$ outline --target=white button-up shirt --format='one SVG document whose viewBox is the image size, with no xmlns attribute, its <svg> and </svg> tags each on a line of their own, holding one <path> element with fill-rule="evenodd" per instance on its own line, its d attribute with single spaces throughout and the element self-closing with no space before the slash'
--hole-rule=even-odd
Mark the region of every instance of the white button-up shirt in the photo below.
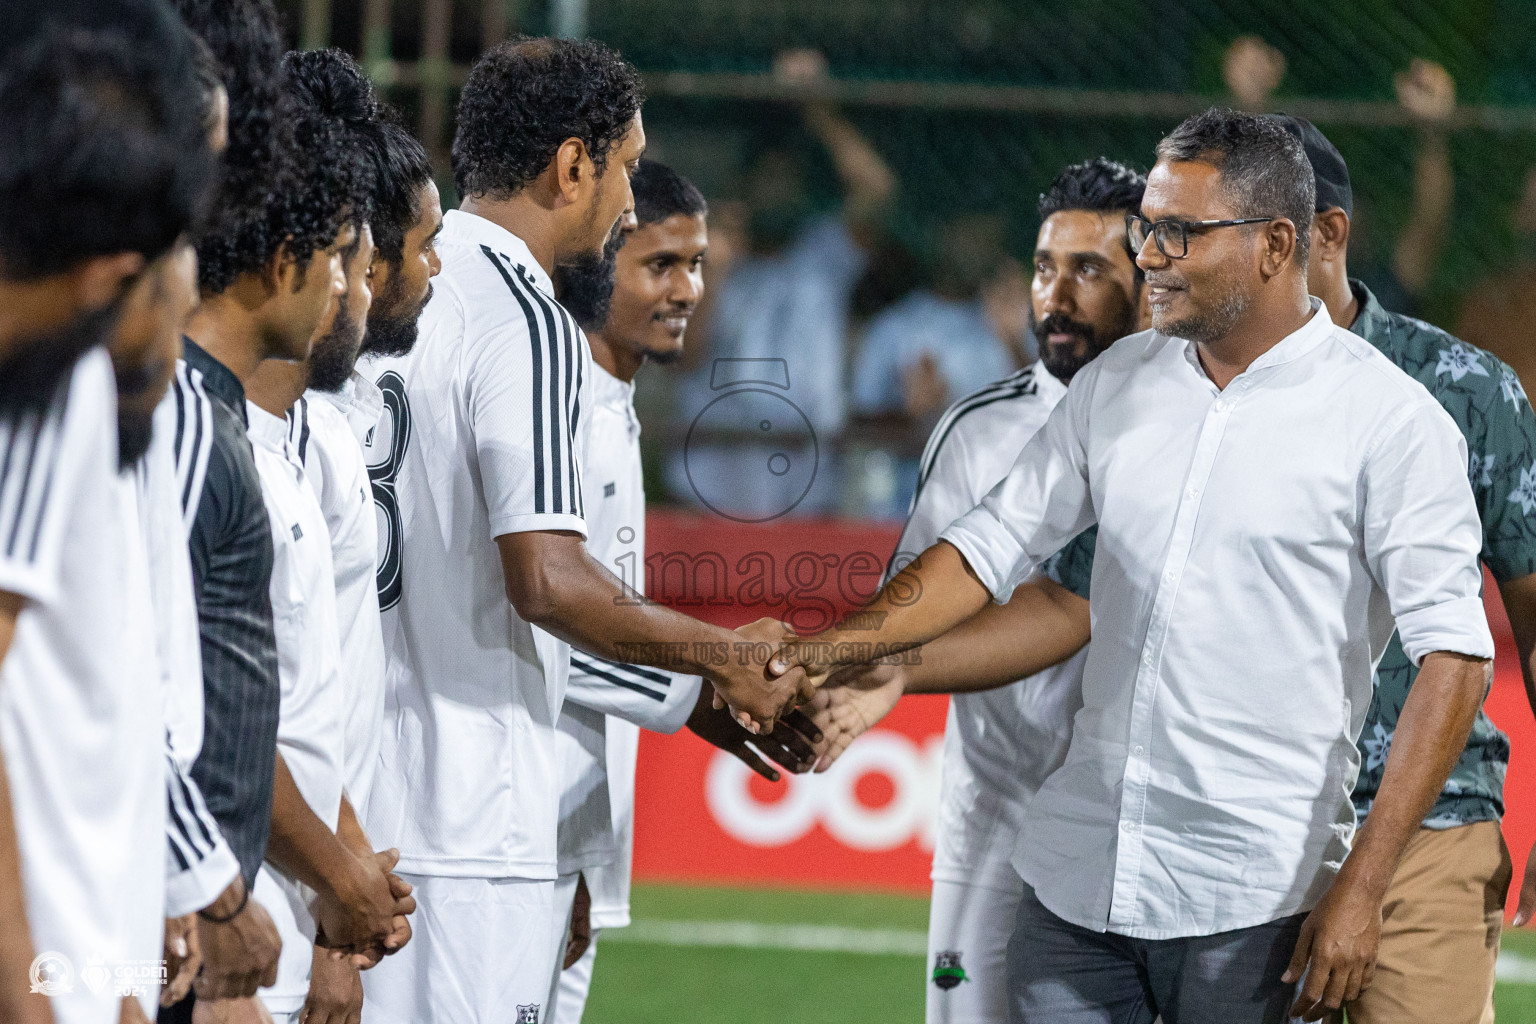
<svg viewBox="0 0 1536 1024">
<path fill-rule="evenodd" d="M 1123 339 L 1081 373 L 1005 479 L 977 507 L 943 531 L 998 600 L 1069 539 L 1096 521 L 1100 529 L 1091 585 L 1093 630 L 1082 696 L 1066 763 L 1048 778 L 1027 812 L 1015 865 L 1049 911 L 1080 926 L 1149 939 L 1202 935 L 1257 925 L 1310 909 L 1327 889 L 1350 847 L 1356 822 L 1349 795 L 1359 767 L 1355 743 L 1372 694 L 1372 674 L 1395 625 L 1412 660 L 1442 649 L 1490 659 L 1494 651 L 1480 600 L 1480 534 L 1461 433 L 1429 393 L 1367 343 L 1335 325 L 1315 298 L 1313 316 L 1219 392 L 1202 369 L 1193 343 L 1148 332 Z"/>
</svg>

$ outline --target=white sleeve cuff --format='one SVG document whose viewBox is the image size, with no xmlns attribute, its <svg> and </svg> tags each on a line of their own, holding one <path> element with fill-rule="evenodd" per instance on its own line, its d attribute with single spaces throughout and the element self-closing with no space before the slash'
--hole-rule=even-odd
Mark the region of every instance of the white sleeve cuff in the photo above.
<svg viewBox="0 0 1536 1024">
<path fill-rule="evenodd" d="M 969 511 L 940 533 L 940 539 L 956 547 L 997 603 L 1006 603 L 1017 586 L 1031 575 L 1036 568 L 1017 539 L 984 504 Z"/>
<path fill-rule="evenodd" d="M 184 870 L 180 870 L 173 857 L 168 854 L 168 876 L 166 880 L 166 903 L 165 916 L 169 918 L 185 916 L 209 906 L 239 876 L 239 865 L 233 853 L 220 834 L 211 853 Z"/>
<path fill-rule="evenodd" d="M 1488 626 L 1483 602 L 1480 597 L 1462 597 L 1404 614 L 1397 618 L 1396 623 L 1403 649 L 1416 667 L 1429 652 L 1444 651 L 1485 659 L 1494 658 L 1494 644 Z"/>
</svg>

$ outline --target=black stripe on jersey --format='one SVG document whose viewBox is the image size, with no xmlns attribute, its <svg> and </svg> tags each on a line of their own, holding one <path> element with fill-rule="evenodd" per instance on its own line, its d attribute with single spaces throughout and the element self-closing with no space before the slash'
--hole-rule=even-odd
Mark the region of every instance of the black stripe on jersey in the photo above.
<svg viewBox="0 0 1536 1024">
<path fill-rule="evenodd" d="M 543 390 L 542 339 L 537 313 L 515 284 L 513 277 L 490 247 L 482 244 L 480 248 L 483 254 L 493 265 L 524 312 L 530 337 L 533 406 L 532 425 L 533 443 L 534 513 L 543 513 L 547 511 L 545 496 L 546 456 L 543 435 L 542 405 L 541 400 Z"/>
<path fill-rule="evenodd" d="M 310 429 L 307 397 L 301 396 L 287 414 L 289 443 L 294 445 L 297 451 L 299 461 L 302 465 L 306 461 L 307 447 L 310 436 Z"/>
<path fill-rule="evenodd" d="M 564 425 L 564 431 L 551 439 L 554 463 L 562 462 L 561 436 L 567 439 L 564 449 L 564 478 L 569 484 L 565 491 L 570 497 L 568 506 L 561 492 L 561 478 L 558 467 L 551 470 L 555 491 L 554 511 L 581 515 L 581 497 L 579 493 L 579 474 L 573 440 L 577 432 L 577 422 L 569 388 L 571 381 L 571 362 L 578 357 L 571 343 L 572 333 L 578 329 L 569 313 L 556 302 L 548 298 L 518 267 L 517 281 L 523 293 L 542 309 L 549 332 L 548 345 L 551 369 L 548 393 L 552 435 Z M 559 388 L 562 381 L 555 323 L 559 319 L 564 337 L 566 360 L 564 382 L 566 386 L 565 415 L 562 419 Z"/>
<path fill-rule="evenodd" d="M 0 531 L 4 531 L 6 557 L 35 560 L 46 518 L 54 473 L 61 454 L 63 428 L 72 382 L 72 374 L 60 383 L 46 410 L 14 414 L 10 423 L 0 430 L 6 449 L 5 461 L 0 466 L 0 499 L 8 492 L 15 495 L 0 511 Z"/>
<path fill-rule="evenodd" d="M 918 477 L 907 515 L 909 521 L 945 442 L 963 417 L 973 412 L 996 403 L 1030 395 L 1038 392 L 1038 384 L 1034 378 L 1034 366 L 1028 366 L 1007 377 L 982 387 L 956 402 L 940 419 L 929 438 L 921 458 Z M 906 534 L 905 527 L 887 564 L 885 576 L 886 581 L 897 571 L 896 560 L 903 550 Z"/>
<path fill-rule="evenodd" d="M 579 327 L 576 327 L 578 342 L 576 346 L 576 385 L 572 403 L 572 420 L 573 428 L 579 427 L 581 414 L 580 397 L 584 381 L 584 370 L 588 348 Z M 576 475 L 575 493 L 578 501 L 578 514 L 585 518 L 584 493 L 581 484 L 581 471 L 580 460 L 572 459 Z"/>
<path fill-rule="evenodd" d="M 572 651 L 571 656 L 572 666 L 592 675 L 660 702 L 666 700 L 666 694 L 656 692 L 642 681 L 648 680 L 665 688 L 669 688 L 671 679 L 666 674 L 630 665 L 624 665 L 597 659 Z"/>
</svg>

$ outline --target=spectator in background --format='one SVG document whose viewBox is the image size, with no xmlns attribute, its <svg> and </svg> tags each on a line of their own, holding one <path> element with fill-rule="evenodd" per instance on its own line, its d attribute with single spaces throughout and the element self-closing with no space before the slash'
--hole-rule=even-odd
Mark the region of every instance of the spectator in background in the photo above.
<svg viewBox="0 0 1536 1024">
<path fill-rule="evenodd" d="M 1517 244 L 1516 262 L 1506 270 L 1491 277 L 1471 292 L 1464 302 L 1456 326 L 1457 335 L 1505 360 L 1515 372 L 1525 392 L 1536 382 L 1536 165 L 1527 172 L 1522 193 L 1512 216 L 1512 226 Z"/>
<path fill-rule="evenodd" d="M 1455 190 L 1445 129 L 1455 109 L 1455 81 L 1441 65 L 1417 58 L 1393 80 L 1397 101 L 1412 121 L 1416 137 L 1410 211 L 1405 225 L 1392 244 L 1373 236 L 1372 225 L 1377 222 L 1357 196 L 1352 246 L 1357 274 L 1387 308 L 1413 314 L 1431 281 L 1444 241 Z M 1285 55 L 1256 35 L 1236 38 L 1223 57 L 1223 78 L 1238 108 L 1258 112 L 1274 110 L 1273 94 L 1285 76 Z M 1485 340 L 1469 339 L 1492 349 Z"/>
<path fill-rule="evenodd" d="M 915 290 L 871 320 L 859 350 L 852 383 L 854 412 L 861 416 L 895 419 L 916 443 L 915 450 L 904 454 L 897 462 L 897 488 L 886 508 L 865 508 L 866 514 L 902 515 L 915 487 L 920 446 L 939 414 L 955 400 L 1032 362 L 1035 348 L 1028 329 L 1029 281 L 1021 265 L 1004 251 L 1005 223 L 996 216 L 968 215 L 955 218 L 943 227 L 934 287 Z"/>
<path fill-rule="evenodd" d="M 751 364 L 720 363 L 716 360 L 780 360 L 789 377 L 784 396 L 805 417 L 796 436 L 779 436 L 778 441 L 808 451 L 812 445 L 805 424 L 821 439 L 820 466 L 809 495 L 797 505 L 803 511 L 824 510 L 833 503 L 837 474 L 827 466 L 826 440 L 840 433 L 846 418 L 846 339 L 850 296 L 861 275 L 896 190 L 896 180 L 886 163 L 859 131 L 826 102 L 811 101 L 802 108 L 805 126 L 829 154 L 842 187 L 843 203 L 837 214 L 811 215 L 803 171 L 795 155 L 776 149 L 763 153 L 747 176 L 747 250 L 731 265 L 725 264 L 735 246 L 719 246 L 712 230 L 710 260 L 716 263 L 708 302 L 700 305 L 684 366 L 697 368 L 682 384 L 676 407 L 679 427 L 686 431 L 724 385 L 752 378 Z M 755 443 L 695 436 L 692 444 L 671 459 L 666 469 L 671 492 L 688 501 L 700 500 L 756 518 L 773 517 L 795 501 L 782 487 L 800 487 L 799 474 L 783 476 L 743 468 L 764 466 L 775 453 Z M 780 55 L 774 72 L 786 85 L 808 87 L 826 78 L 826 61 L 818 52 L 799 50 Z M 707 500 L 692 481 L 708 481 Z"/>
</svg>

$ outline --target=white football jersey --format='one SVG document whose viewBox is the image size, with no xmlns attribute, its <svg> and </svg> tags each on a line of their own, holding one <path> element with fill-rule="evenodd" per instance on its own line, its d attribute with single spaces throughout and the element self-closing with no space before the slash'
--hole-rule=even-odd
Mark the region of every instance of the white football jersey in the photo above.
<svg viewBox="0 0 1536 1024">
<path fill-rule="evenodd" d="M 1010 862 L 1025 803 L 1066 756 L 1073 714 L 1081 705 L 1082 651 L 1062 664 L 1005 687 L 979 693 L 952 695 L 946 724 L 938 828 L 932 875 L 933 879 L 1013 888 L 1018 882 Z M 925 448 L 912 507 L 896 552 L 898 566 L 936 543 L 943 528 L 975 506 L 1011 468 L 1018 455 L 1066 392 L 1066 387 L 1037 362 L 958 401 L 939 420 Z"/>
<path fill-rule="evenodd" d="M 640 666 L 616 664 L 574 650 L 558 740 L 563 784 L 560 829 L 560 873 L 584 870 L 592 900 L 592 924 L 599 929 L 628 925 L 636 763 L 640 728 L 671 734 L 684 726 L 697 701 L 703 678 Z M 590 553 L 637 595 L 645 592 L 645 498 L 639 442 L 640 425 L 633 406 L 634 384 L 620 381 L 594 362 L 592 369 L 592 398 L 582 470 Z"/>
<path fill-rule="evenodd" d="M 400 871 L 424 875 L 553 879 L 556 875 L 560 788 L 554 737 L 569 668 L 568 646 L 521 620 L 508 599 L 496 537 L 523 531 L 586 531 L 581 486 L 581 419 L 592 408 L 590 354 L 586 337 L 554 298 L 551 280 L 519 238 L 486 218 L 451 210 L 436 245 L 443 266 L 419 325 L 419 340 L 408 357 L 369 360 L 363 371 L 384 393 L 384 412 L 368 450 L 381 542 L 379 579 L 388 666 L 380 761 L 369 803 L 367 830 L 376 845 L 401 849 Z"/>
<path fill-rule="evenodd" d="M 96 991 L 80 982 L 80 973 L 99 958 L 103 966 L 161 957 L 165 864 L 164 724 L 149 604 L 148 570 L 138 529 L 132 477 L 117 475 L 116 386 L 109 357 L 99 349 L 83 356 L 43 413 L 0 417 L 0 589 L 27 598 L 0 673 L 0 733 L 21 858 L 24 897 L 36 952 L 56 954 L 69 965 L 39 964 L 45 976 L 73 982 L 51 1000 L 58 1024 L 92 1024 L 117 1019 L 119 999 L 108 984 Z"/>
<path fill-rule="evenodd" d="M 378 541 L 374 501 L 362 444 L 378 423 L 383 397 L 372 382 L 355 373 L 339 392 L 308 391 L 289 413 L 290 434 L 325 519 L 331 543 L 340 644 L 340 675 L 344 696 L 344 780 L 348 798 L 360 821 L 364 818 L 376 766 L 383 723 L 385 658 L 376 579 Z"/>
<path fill-rule="evenodd" d="M 310 487 L 286 421 L 247 401 L 248 431 L 270 523 L 275 557 L 270 586 L 281 689 L 278 749 L 302 798 L 330 831 L 336 831 L 343 788 L 343 710 L 346 697 L 339 672 L 339 639 L 330 541 L 324 516 Z M 307 907 L 314 894 L 267 862 L 261 867 L 253 893 L 272 917 L 283 939 L 277 985 L 261 990 L 262 1001 L 274 1014 L 298 1011 L 307 995 L 315 925 Z"/>
</svg>

